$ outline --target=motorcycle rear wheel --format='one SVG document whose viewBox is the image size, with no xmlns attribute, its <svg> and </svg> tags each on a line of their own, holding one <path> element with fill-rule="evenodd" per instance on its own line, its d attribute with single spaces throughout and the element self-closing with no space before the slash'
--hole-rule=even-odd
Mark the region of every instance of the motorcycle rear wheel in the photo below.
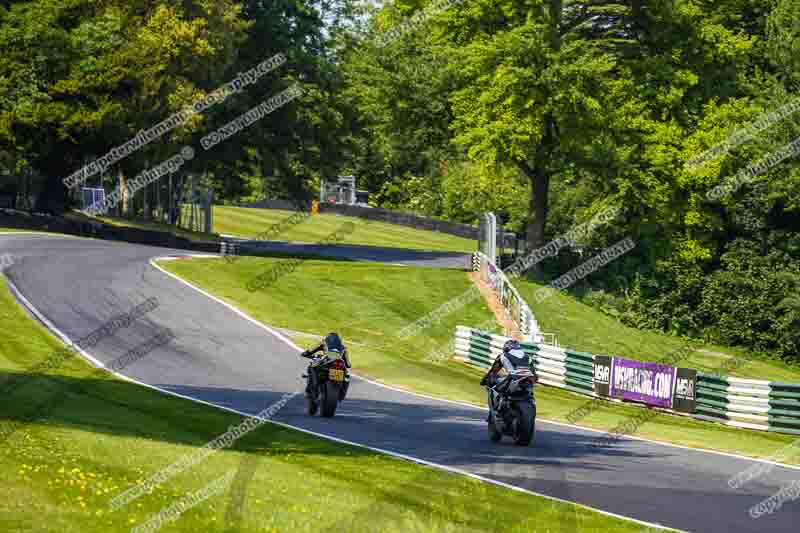
<svg viewBox="0 0 800 533">
<path fill-rule="evenodd" d="M 494 419 L 494 416 L 490 415 L 487 423 L 487 427 L 489 435 L 490 440 L 494 442 L 499 442 L 502 438 L 502 433 L 497 430 Z"/>
<path fill-rule="evenodd" d="M 310 416 L 314 416 L 316 413 L 318 409 L 319 405 L 315 399 L 311 397 L 307 397 L 306 399 L 307 405 L 307 414 Z"/>
<path fill-rule="evenodd" d="M 515 425 L 514 440 L 515 444 L 522 446 L 528 446 L 533 440 L 535 429 L 535 423 L 536 411 L 534 406 L 528 403 L 522 402 L 516 405 L 518 412 L 518 417 Z"/>
<path fill-rule="evenodd" d="M 332 418 L 335 414 L 338 403 L 339 395 L 340 393 L 339 386 L 327 381 L 323 390 L 322 407 L 321 416 L 327 418 Z"/>
<path fill-rule="evenodd" d="M 490 413 L 487 420 L 487 428 L 490 440 L 494 442 L 499 442 L 502 438 L 502 434 L 497 428 L 495 421 L 496 415 L 495 410 L 493 406 L 493 397 L 491 389 L 487 387 L 488 402 L 490 410 Z"/>
</svg>

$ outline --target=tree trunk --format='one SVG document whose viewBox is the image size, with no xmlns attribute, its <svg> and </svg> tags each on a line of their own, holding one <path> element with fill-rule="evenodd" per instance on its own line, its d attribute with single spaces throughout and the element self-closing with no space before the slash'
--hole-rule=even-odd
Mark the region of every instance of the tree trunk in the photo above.
<svg viewBox="0 0 800 533">
<path fill-rule="evenodd" d="M 43 169 L 47 176 L 43 182 L 40 190 L 37 196 L 34 210 L 40 212 L 58 215 L 62 214 L 66 210 L 67 204 L 67 190 L 62 181 L 64 177 L 63 173 L 64 167 L 63 159 L 56 161 L 45 162 Z"/>
<path fill-rule="evenodd" d="M 152 184 L 147 184 L 142 188 L 143 206 L 143 216 L 144 220 L 148 221 L 152 219 L 152 207 L 151 196 Z M 149 160 L 145 164 L 145 170 L 149 170 Z"/>
<path fill-rule="evenodd" d="M 127 193 L 127 186 L 126 188 L 127 180 L 123 171 L 121 167 L 118 170 L 118 185 L 121 195 L 121 207 L 120 212 L 121 216 L 129 216 L 130 212 L 130 199 Z"/>
<path fill-rule="evenodd" d="M 531 185 L 531 194 L 529 200 L 529 212 L 526 225 L 528 252 L 545 245 L 545 231 L 549 208 L 549 188 L 550 176 L 543 170 L 532 168 L 526 163 L 523 162 L 518 165 L 528 179 Z"/>
<path fill-rule="evenodd" d="M 151 187 L 149 183 L 142 189 L 143 195 L 143 216 L 144 220 L 148 221 L 152 219 L 152 205 L 149 197 Z"/>
<path fill-rule="evenodd" d="M 528 252 L 545 244 L 545 232 L 549 208 L 549 188 L 551 173 L 550 162 L 557 149 L 559 142 L 559 136 L 557 124 L 552 114 L 547 114 L 544 119 L 544 135 L 535 152 L 532 166 L 526 161 L 517 162 L 518 167 L 528 179 L 531 185 L 531 195 L 529 201 L 529 209 L 526 227 Z"/>
<path fill-rule="evenodd" d="M 529 201 L 529 211 L 526 226 L 528 251 L 538 248 L 546 244 L 545 239 L 545 232 L 549 208 L 549 188 L 551 173 L 550 167 L 551 157 L 556 151 L 560 141 L 557 124 L 555 118 L 550 112 L 544 118 L 542 139 L 536 149 L 532 166 L 526 161 L 518 161 L 517 165 L 530 182 L 531 186 L 531 193 Z M 551 17 L 549 32 L 550 47 L 556 52 L 561 49 L 561 38 L 560 34 L 562 22 L 563 0 L 549 0 L 548 5 Z"/>
</svg>

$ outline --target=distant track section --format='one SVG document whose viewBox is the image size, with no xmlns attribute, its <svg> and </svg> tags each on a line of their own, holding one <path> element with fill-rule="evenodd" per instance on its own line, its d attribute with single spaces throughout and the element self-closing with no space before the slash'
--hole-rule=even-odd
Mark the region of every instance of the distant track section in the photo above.
<svg viewBox="0 0 800 533">
<path fill-rule="evenodd" d="M 465 269 L 471 269 L 471 254 L 467 254 L 455 252 L 421 251 L 395 248 L 337 244 L 333 245 L 280 241 L 266 241 L 245 239 L 232 236 L 225 236 L 228 241 L 236 243 L 239 248 L 248 248 L 259 251 L 282 253 L 293 255 L 311 254 L 349 260 L 379 262 L 412 266 Z"/>
</svg>

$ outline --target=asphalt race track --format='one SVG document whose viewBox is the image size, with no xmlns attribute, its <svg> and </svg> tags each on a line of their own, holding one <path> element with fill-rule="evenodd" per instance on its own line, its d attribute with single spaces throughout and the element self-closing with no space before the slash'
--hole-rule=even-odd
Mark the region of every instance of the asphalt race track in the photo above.
<svg viewBox="0 0 800 533">
<path fill-rule="evenodd" d="M 684 530 L 707 532 L 795 532 L 800 524 L 800 502 L 786 502 L 778 512 L 753 520 L 747 510 L 800 476 L 800 470 L 778 467 L 734 492 L 728 485 L 729 478 L 757 463 L 745 459 L 627 439 L 604 449 L 588 445 L 600 433 L 538 421 L 535 445 L 527 449 L 514 446 L 506 439 L 498 445 L 488 441 L 484 411 L 400 392 L 357 379 L 333 420 L 305 416 L 303 397 L 299 395 L 277 414 L 276 420 L 305 429 L 456 468 L 544 494 L 584 504 L 605 511 Z M 60 330 L 74 340 L 89 333 L 113 316 L 126 312 L 150 297 L 158 297 L 159 307 L 90 350 L 91 355 L 105 363 L 154 336 L 161 327 L 169 327 L 178 338 L 125 368 L 124 374 L 141 382 L 255 415 L 280 399 L 283 394 L 301 390 L 304 362 L 288 344 L 224 306 L 149 265 L 151 257 L 183 253 L 179 251 L 95 240 L 29 235 L 0 235 L 0 254 L 11 253 L 17 260 L 5 273 L 26 299 Z M 559 530 L 574 531 L 576 523 L 566 516 Z M 358 367 L 357 350 L 353 362 Z"/>
<path fill-rule="evenodd" d="M 282 241 L 263 241 L 232 238 L 227 238 L 231 242 L 258 251 L 279 252 L 293 255 L 305 253 L 358 261 L 368 261 L 430 267 L 457 268 L 462 269 L 471 268 L 471 255 L 457 252 L 422 251 L 360 245 L 338 245 L 316 244 Z"/>
</svg>

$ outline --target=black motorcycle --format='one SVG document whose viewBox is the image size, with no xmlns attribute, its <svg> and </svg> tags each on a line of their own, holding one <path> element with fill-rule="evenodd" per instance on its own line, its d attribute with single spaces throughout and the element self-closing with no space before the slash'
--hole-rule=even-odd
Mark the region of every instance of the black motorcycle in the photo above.
<svg viewBox="0 0 800 533">
<path fill-rule="evenodd" d="M 498 382 L 494 387 L 487 385 L 489 409 L 488 426 L 488 431 L 490 439 L 495 442 L 500 441 L 503 435 L 511 436 L 517 445 L 527 446 L 534 440 L 536 411 L 536 404 L 533 392 L 537 379 L 534 373 L 527 369 L 520 369 L 509 373 L 506 379 Z"/>
<path fill-rule="evenodd" d="M 321 405 L 321 416 L 327 418 L 333 417 L 339 402 L 345 399 L 350 380 L 350 376 L 343 358 L 337 352 L 327 352 L 325 356 L 313 361 L 309 367 L 307 374 L 302 375 L 307 379 L 307 412 L 310 416 L 314 416 Z"/>
</svg>

